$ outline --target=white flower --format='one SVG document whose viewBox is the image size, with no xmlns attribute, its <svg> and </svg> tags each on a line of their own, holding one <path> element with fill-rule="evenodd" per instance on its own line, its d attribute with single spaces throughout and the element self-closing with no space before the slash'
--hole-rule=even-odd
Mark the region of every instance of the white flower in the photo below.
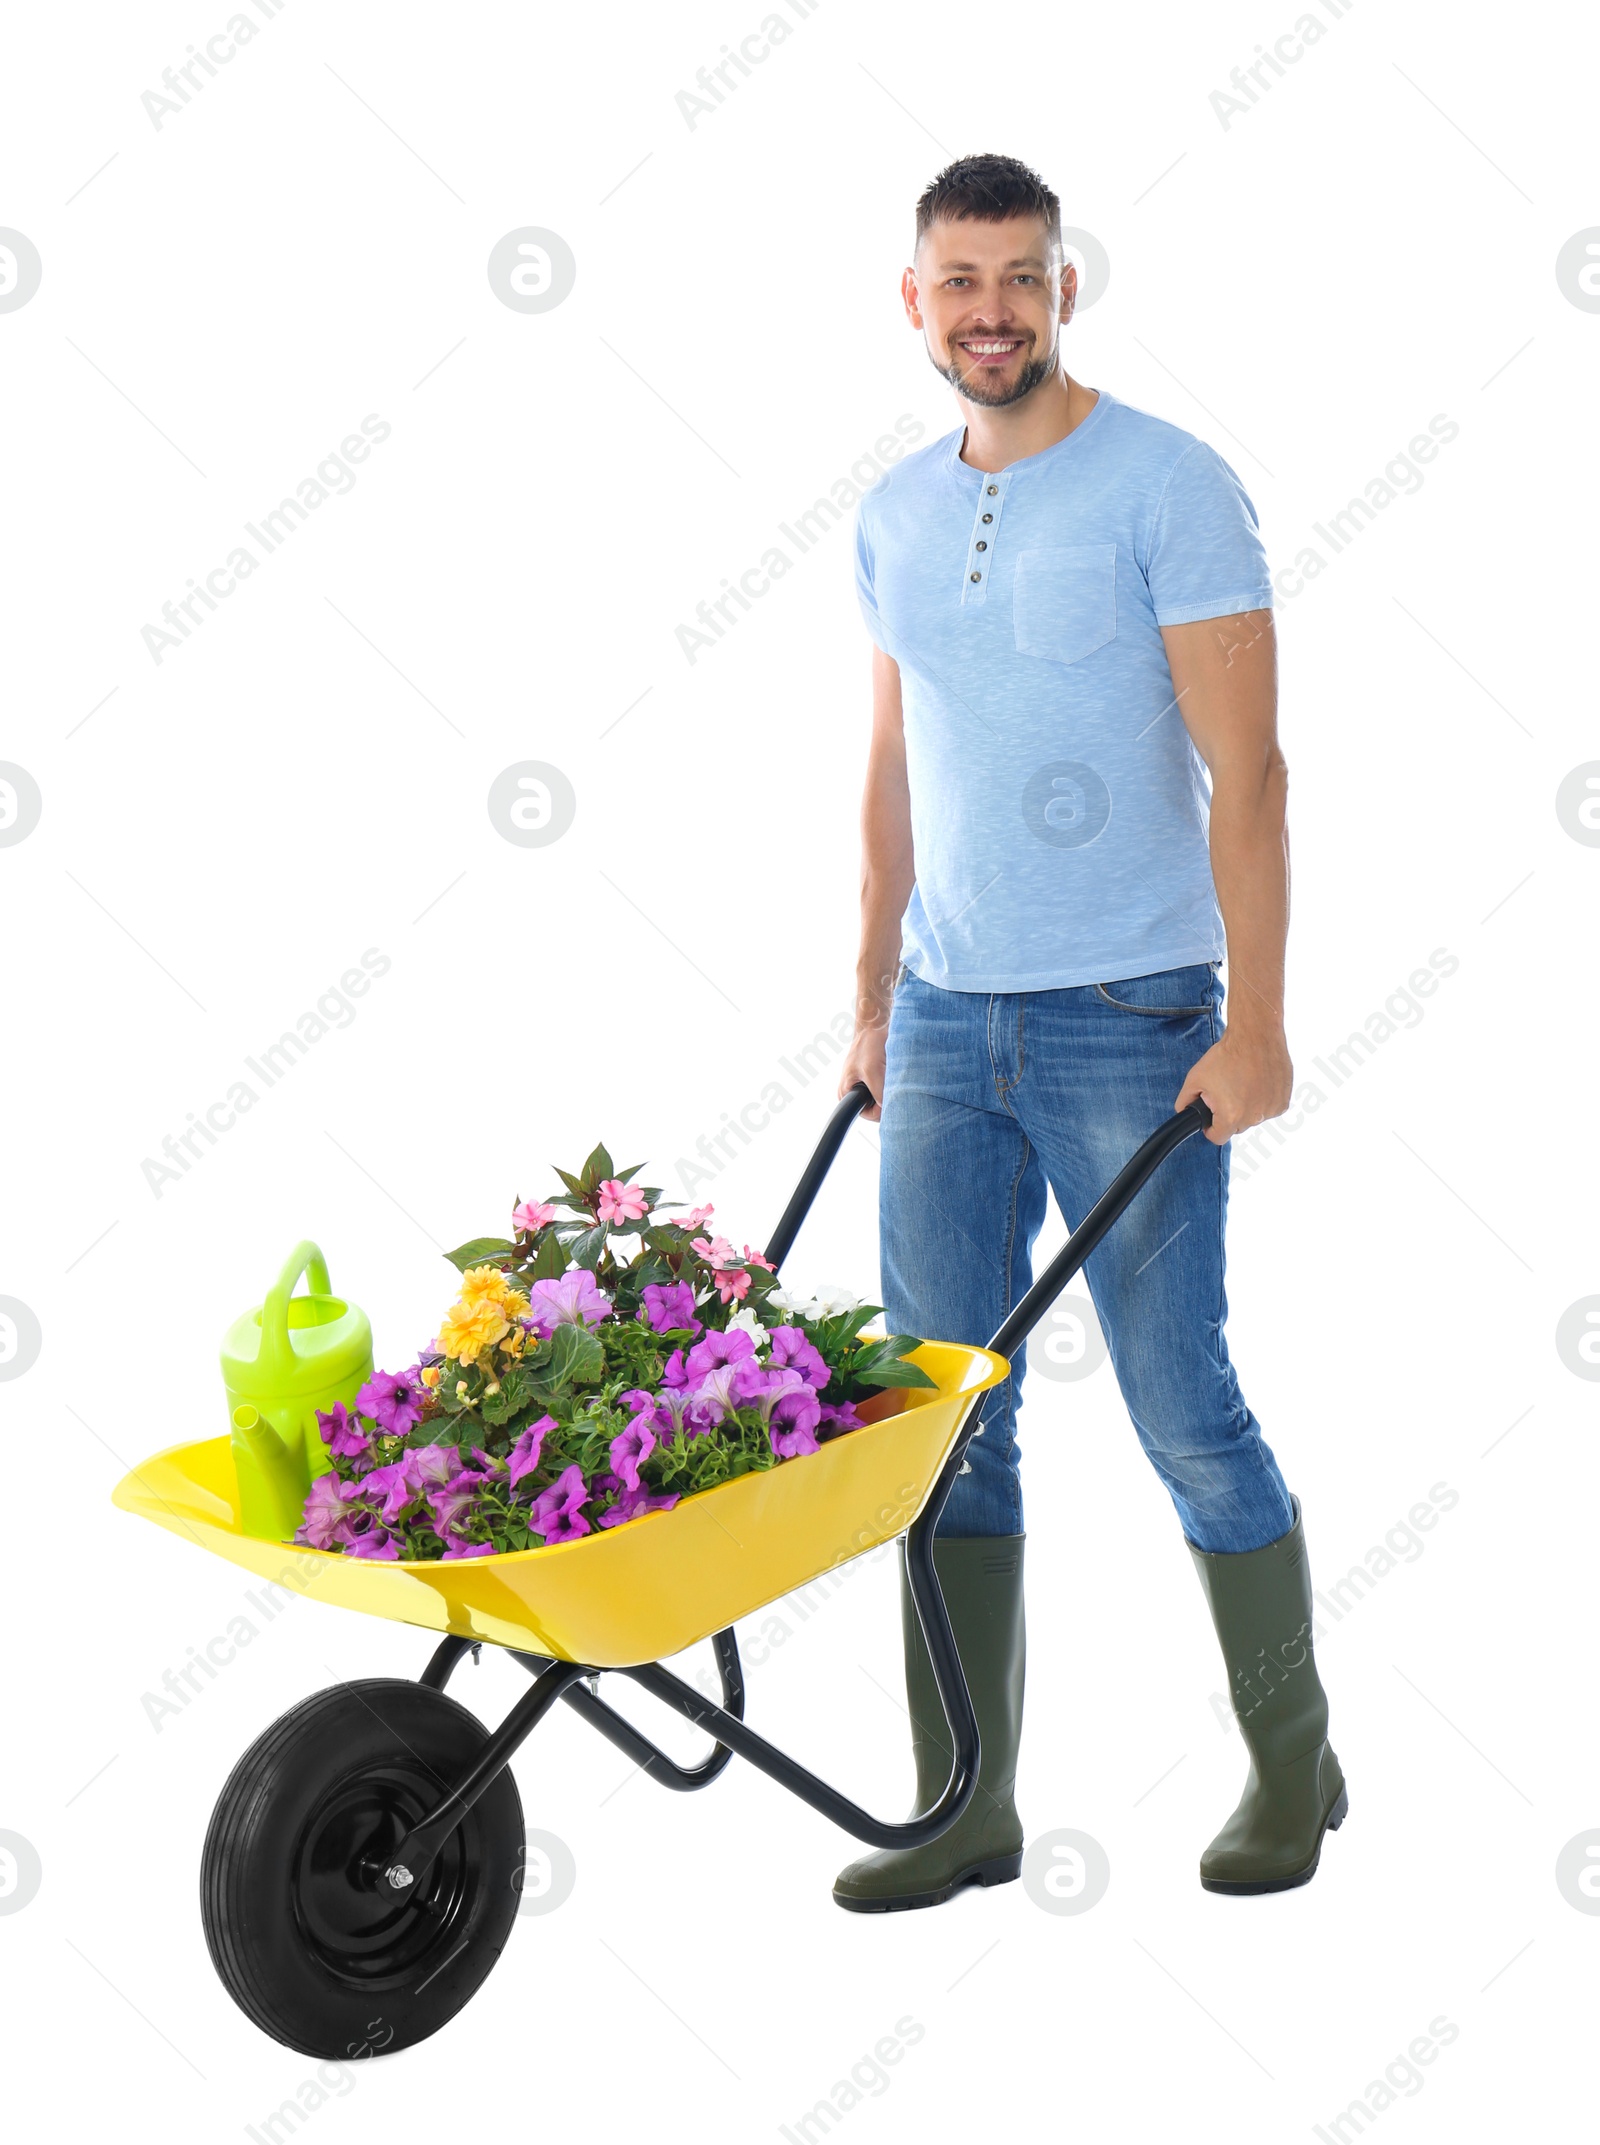
<svg viewBox="0 0 1600 2145">
<path fill-rule="evenodd" d="M 813 1308 L 812 1299 L 804 1293 L 780 1288 L 770 1291 L 767 1301 L 778 1309 L 801 1315 L 808 1315 Z"/>
<path fill-rule="evenodd" d="M 824 1283 L 818 1286 L 814 1302 L 804 1314 L 811 1317 L 830 1317 L 852 1311 L 867 1301 L 841 1285 Z"/>
<path fill-rule="evenodd" d="M 753 1308 L 743 1304 L 727 1321 L 728 1332 L 739 1330 L 749 1333 L 759 1347 L 766 1345 L 768 1330 Z"/>
</svg>

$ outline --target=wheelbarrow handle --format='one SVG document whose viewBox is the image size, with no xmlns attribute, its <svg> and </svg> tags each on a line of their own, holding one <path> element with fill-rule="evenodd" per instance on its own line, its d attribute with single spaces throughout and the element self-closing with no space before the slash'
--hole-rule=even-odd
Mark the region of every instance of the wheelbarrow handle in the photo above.
<svg viewBox="0 0 1600 2145">
<path fill-rule="evenodd" d="M 989 1343 L 992 1352 L 1012 1360 L 1034 1328 L 1165 1159 L 1193 1135 L 1211 1126 L 1213 1115 L 1205 1101 L 1198 1099 L 1173 1115 L 1139 1147 L 1041 1275 L 1034 1282 Z"/>
<path fill-rule="evenodd" d="M 859 1081 L 841 1098 L 765 1250 L 765 1257 L 775 1267 L 781 1267 L 854 1120 L 874 1099 L 866 1082 Z"/>
</svg>

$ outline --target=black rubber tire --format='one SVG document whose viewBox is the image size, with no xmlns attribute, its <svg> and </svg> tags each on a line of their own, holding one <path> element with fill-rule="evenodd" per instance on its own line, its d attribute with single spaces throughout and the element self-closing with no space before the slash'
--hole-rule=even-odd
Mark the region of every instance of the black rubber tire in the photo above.
<svg viewBox="0 0 1600 2145">
<path fill-rule="evenodd" d="M 215 1807 L 201 1859 L 201 1909 L 207 1945 L 221 1981 L 242 2010 L 265 2034 L 310 2057 L 341 2059 L 396 2052 L 434 2034 L 468 2002 L 498 1960 L 517 1914 L 525 1836 L 520 1797 L 507 1767 L 463 1819 L 422 1882 L 393 1898 L 356 1880 L 358 1860 L 394 1844 L 401 1825 L 427 1815 L 475 1761 L 489 1733 L 478 1719 L 445 1693 L 399 1679 L 370 1679 L 320 1691 L 278 1719 L 239 1760 Z"/>
</svg>

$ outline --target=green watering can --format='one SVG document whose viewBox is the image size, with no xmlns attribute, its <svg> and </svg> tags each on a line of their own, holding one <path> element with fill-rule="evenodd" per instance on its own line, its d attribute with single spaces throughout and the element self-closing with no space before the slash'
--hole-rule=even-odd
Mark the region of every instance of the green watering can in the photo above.
<svg viewBox="0 0 1600 2145">
<path fill-rule="evenodd" d="M 264 1304 L 242 1315 L 223 1337 L 221 1363 L 232 1421 L 231 1445 L 240 1490 L 242 1531 L 258 1538 L 286 1541 L 297 1529 L 311 1478 L 327 1472 L 331 1463 L 315 1417 L 341 1401 L 348 1406 L 373 1372 L 372 1331 L 365 1313 L 331 1293 L 327 1265 L 317 1244 L 303 1240 L 290 1255 Z M 309 1293 L 293 1294 L 301 1275 L 308 1277 Z"/>
</svg>

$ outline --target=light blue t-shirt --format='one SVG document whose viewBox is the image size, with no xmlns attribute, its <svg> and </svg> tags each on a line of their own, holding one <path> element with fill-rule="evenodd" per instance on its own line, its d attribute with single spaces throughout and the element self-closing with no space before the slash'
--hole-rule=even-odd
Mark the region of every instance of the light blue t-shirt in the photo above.
<svg viewBox="0 0 1600 2145">
<path fill-rule="evenodd" d="M 860 503 L 856 525 L 857 589 L 870 634 L 900 668 L 917 880 L 902 925 L 902 959 L 922 981 L 960 991 L 1017 992 L 1108 982 L 1223 958 L 1225 946 L 1208 853 L 1209 780 L 1178 711 L 1159 627 L 1270 607 L 1273 593 L 1254 508 L 1234 470 L 1208 443 L 1101 390 L 1092 411 L 1062 441 L 991 476 L 960 461 L 964 426 L 893 466 Z"/>
</svg>

